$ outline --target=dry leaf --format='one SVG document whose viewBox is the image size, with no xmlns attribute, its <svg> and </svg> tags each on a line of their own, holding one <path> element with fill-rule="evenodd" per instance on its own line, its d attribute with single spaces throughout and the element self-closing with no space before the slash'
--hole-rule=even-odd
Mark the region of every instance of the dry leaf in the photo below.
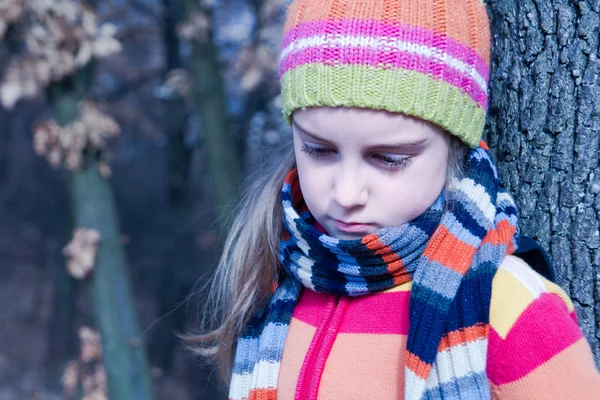
<svg viewBox="0 0 600 400">
<path fill-rule="evenodd" d="M 70 274 L 77 279 L 82 279 L 88 276 L 93 269 L 96 259 L 97 247 L 100 241 L 100 235 L 98 231 L 93 229 L 75 228 L 72 239 L 63 250 L 63 254 L 68 257 L 67 268 Z"/>
<path fill-rule="evenodd" d="M 113 118 L 101 112 L 93 102 L 83 101 L 80 106 L 79 114 L 76 119 L 69 124 L 61 127 L 53 120 L 41 121 L 34 126 L 34 148 L 37 154 L 48 159 L 52 166 L 57 168 L 63 163 L 70 170 L 80 170 L 84 164 L 84 151 L 89 149 L 100 155 L 99 170 L 103 177 L 110 176 L 111 171 L 106 161 L 107 157 L 105 151 L 109 140 L 120 134 L 120 126 Z"/>
<path fill-rule="evenodd" d="M 110 166 L 105 162 L 99 162 L 98 165 L 98 170 L 101 176 L 106 179 L 110 178 L 110 177 L 112 174 L 112 170 Z"/>
<path fill-rule="evenodd" d="M 20 19 L 24 10 L 24 6 L 25 0 L 2 0 L 0 3 L 0 39 L 4 36 L 9 25 Z"/>
<path fill-rule="evenodd" d="M 67 152 L 66 155 L 64 162 L 67 168 L 68 169 L 74 171 L 80 170 L 83 166 L 84 162 L 83 156 L 81 152 Z M 55 166 L 56 169 L 59 166 Z"/>
<path fill-rule="evenodd" d="M 107 391 L 107 380 L 106 371 L 102 363 L 97 363 L 96 366 L 94 375 L 97 386 L 105 392 Z"/>
<path fill-rule="evenodd" d="M 263 77 L 263 71 L 256 66 L 251 67 L 242 77 L 240 82 L 240 86 L 244 91 L 249 92 L 255 89 L 260 83 Z"/>
<path fill-rule="evenodd" d="M 37 155 L 44 156 L 50 151 L 52 147 L 59 145 L 59 141 L 58 140 L 60 132 L 60 128 L 54 120 L 47 120 L 36 123 L 33 128 L 34 149 Z"/>
<path fill-rule="evenodd" d="M 80 343 L 80 356 L 79 360 L 70 362 L 63 376 L 62 381 L 66 396 L 70 397 L 77 393 L 80 384 L 82 392 L 82 399 L 93 400 L 108 400 L 107 389 L 107 381 L 106 372 L 102 363 L 102 356 L 101 337 L 99 333 L 90 327 L 82 326 L 78 332 Z"/>
<path fill-rule="evenodd" d="M 75 361 L 70 361 L 67 365 L 63 374 L 61 378 L 61 382 L 66 396 L 71 397 L 75 395 L 79 381 L 79 364 Z"/>
<path fill-rule="evenodd" d="M 265 0 L 261 3 L 259 12 L 260 18 L 263 21 L 270 19 L 277 15 L 277 14 L 282 7 L 282 0 Z"/>
<path fill-rule="evenodd" d="M 84 327 L 79 328 L 79 336 L 81 344 L 80 355 L 80 360 L 85 363 L 87 363 L 96 360 L 100 360 L 102 356 L 101 338 L 98 332 L 88 327 Z"/>
<path fill-rule="evenodd" d="M 96 362 L 93 372 L 89 375 L 89 379 L 84 387 L 84 395 L 81 400 L 108 400 L 107 391 L 107 384 L 106 373 L 102 363 Z"/>
<path fill-rule="evenodd" d="M 211 20 L 209 16 L 206 12 L 196 11 L 191 13 L 190 17 L 185 21 L 179 24 L 177 31 L 180 38 L 187 40 L 196 40 L 203 42 L 207 40 L 211 27 Z"/>
<path fill-rule="evenodd" d="M 106 24 L 99 26 L 97 17 L 92 9 L 83 5 L 76 0 L 6 0 L 0 0 L 0 37 L 2 37 L 10 24 L 20 24 L 15 31 L 21 34 L 20 40 L 26 49 L 18 52 L 10 62 L 13 67 L 8 69 L 0 79 L 0 101 L 5 108 L 10 109 L 21 99 L 36 97 L 49 84 L 72 74 L 79 68 L 88 63 L 92 57 L 105 57 L 120 51 L 122 46 L 115 37 L 116 29 L 114 25 Z"/>
<path fill-rule="evenodd" d="M 58 169 L 60 166 L 62 162 L 63 158 L 62 159 L 62 154 L 58 148 L 55 147 L 51 149 L 47 155 L 47 158 L 50 164 L 53 168 Z"/>
<path fill-rule="evenodd" d="M 192 96 L 191 90 L 192 86 L 190 74 L 186 70 L 178 68 L 179 69 L 174 69 L 168 72 L 163 87 L 172 92 L 176 92 L 182 97 L 190 101 Z"/>
<path fill-rule="evenodd" d="M 0 101 L 5 109 L 12 110 L 21 97 L 23 93 L 21 89 L 21 85 L 19 81 L 12 80 L 4 83 L 0 86 Z"/>
<path fill-rule="evenodd" d="M 108 400 L 107 394 L 97 389 L 87 394 L 82 397 L 82 400 Z"/>
<path fill-rule="evenodd" d="M 88 375 L 87 375 L 83 385 L 84 395 L 81 400 L 108 400 L 107 391 L 107 383 L 106 372 L 101 362 L 96 361 L 93 371 Z"/>
<path fill-rule="evenodd" d="M 96 39 L 93 44 L 94 51 L 94 55 L 98 57 L 104 57 L 120 52 L 122 48 L 121 44 L 115 37 L 117 30 L 113 24 L 105 23 L 100 28 Z"/>
<path fill-rule="evenodd" d="M 75 64 L 81 67 L 87 64 L 91 59 L 95 52 L 92 43 L 88 42 L 81 43 L 81 45 L 75 59 Z"/>
<path fill-rule="evenodd" d="M 275 73 L 277 69 L 277 54 L 269 49 L 267 45 L 263 43 L 258 46 L 256 52 L 255 58 L 256 62 L 263 71 L 269 73 Z"/>
<path fill-rule="evenodd" d="M 240 51 L 234 63 L 233 68 L 240 80 L 240 88 L 246 92 L 251 92 L 264 82 L 266 77 L 275 75 L 277 66 L 276 60 L 277 56 L 264 42 L 257 45 L 247 47 Z"/>
</svg>

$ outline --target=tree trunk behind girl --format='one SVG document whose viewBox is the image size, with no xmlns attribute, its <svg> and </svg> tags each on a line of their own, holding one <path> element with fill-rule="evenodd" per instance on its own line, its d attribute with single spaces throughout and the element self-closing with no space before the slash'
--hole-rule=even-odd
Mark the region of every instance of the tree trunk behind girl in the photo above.
<svg viewBox="0 0 600 400">
<path fill-rule="evenodd" d="M 489 88 L 490 102 L 486 133 L 497 160 L 502 181 L 509 191 L 514 194 L 520 213 L 520 225 L 523 233 L 537 239 L 549 252 L 556 270 L 557 282 L 574 301 L 580 325 L 594 352 L 596 363 L 600 367 L 600 245 L 598 231 L 600 224 L 600 102 L 600 62 L 598 58 L 600 28 L 598 24 L 600 5 L 596 0 L 586 0 L 575 3 L 564 0 L 546 1 L 488 0 L 492 34 L 492 71 Z"/>
</svg>

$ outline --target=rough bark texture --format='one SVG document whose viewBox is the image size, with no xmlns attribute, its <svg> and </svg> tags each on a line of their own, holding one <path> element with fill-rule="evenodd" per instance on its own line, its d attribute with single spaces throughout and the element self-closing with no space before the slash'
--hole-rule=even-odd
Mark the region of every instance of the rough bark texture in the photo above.
<svg viewBox="0 0 600 400">
<path fill-rule="evenodd" d="M 87 165 L 80 171 L 71 171 L 70 176 L 70 186 L 73 221 L 75 226 L 98 230 L 101 238 L 93 274 L 93 296 L 98 327 L 102 336 L 103 359 L 108 385 L 108 398 L 115 400 L 149 400 L 153 398 L 145 347 L 140 337 L 135 306 L 129 280 L 128 269 L 124 248 L 120 240 L 120 230 L 111 185 L 99 175 L 94 153 L 87 157 Z M 49 87 L 50 99 L 54 117 L 59 124 L 64 125 L 71 121 L 77 116 L 79 103 L 89 93 L 91 78 L 91 68 L 89 65 L 72 76 Z"/>
<path fill-rule="evenodd" d="M 523 233 L 534 237 L 549 251 L 557 274 L 557 283 L 568 292 L 574 302 L 581 327 L 594 351 L 596 364 L 600 366 L 600 252 L 599 248 L 600 200 L 599 140 L 600 122 L 600 73 L 599 48 L 600 2 L 593 0 L 572 1 L 564 0 L 487 0 L 492 26 L 492 70 L 489 89 L 490 103 L 487 137 L 496 154 L 502 181 L 516 198 L 520 213 L 520 226 Z"/>
</svg>

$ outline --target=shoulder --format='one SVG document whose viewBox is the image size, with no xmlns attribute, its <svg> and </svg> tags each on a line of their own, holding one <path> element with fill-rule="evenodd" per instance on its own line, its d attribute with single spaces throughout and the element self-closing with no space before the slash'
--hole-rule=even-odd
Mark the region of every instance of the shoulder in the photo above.
<svg viewBox="0 0 600 400">
<path fill-rule="evenodd" d="M 556 312 L 565 313 L 576 322 L 574 306 L 570 299 L 563 289 L 554 283 L 546 279 L 536 272 L 524 261 L 514 256 L 507 256 L 500 265 L 492 283 L 492 292 L 490 308 L 490 324 L 501 337 L 505 337 L 518 319 L 527 311 L 528 317 L 537 317 L 536 310 L 545 315 L 549 308 Z"/>
<path fill-rule="evenodd" d="M 591 399 L 590 393 L 600 393 L 600 377 L 595 367 L 591 350 L 578 325 L 573 304 L 565 292 L 557 285 L 544 278 L 517 257 L 507 256 L 500 266 L 492 282 L 492 294 L 490 306 L 490 327 L 488 347 L 487 374 L 496 399 L 563 399 L 568 398 Z"/>
</svg>

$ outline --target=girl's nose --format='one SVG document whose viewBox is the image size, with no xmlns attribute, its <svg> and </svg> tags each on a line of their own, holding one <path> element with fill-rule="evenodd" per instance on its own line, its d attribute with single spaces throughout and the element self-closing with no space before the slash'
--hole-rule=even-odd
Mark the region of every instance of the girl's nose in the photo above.
<svg viewBox="0 0 600 400">
<path fill-rule="evenodd" d="M 334 178 L 332 193 L 332 199 L 342 207 L 346 209 L 350 209 L 358 206 L 362 206 L 366 205 L 368 198 L 368 191 L 365 185 L 361 183 L 355 173 L 348 172 L 346 173 L 342 173 L 335 180 Z"/>
</svg>

